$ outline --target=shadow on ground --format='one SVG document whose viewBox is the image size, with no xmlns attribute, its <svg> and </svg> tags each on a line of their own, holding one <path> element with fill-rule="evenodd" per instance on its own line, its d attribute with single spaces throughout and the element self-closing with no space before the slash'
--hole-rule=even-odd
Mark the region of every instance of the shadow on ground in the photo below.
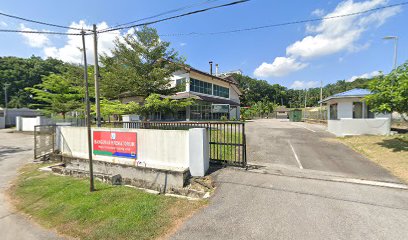
<svg viewBox="0 0 408 240">
<path fill-rule="evenodd" d="M 0 147 L 0 159 L 1 159 L 5 156 L 9 154 L 12 154 L 20 152 L 26 151 L 29 149 L 17 147 L 1 146 Z"/>
<path fill-rule="evenodd" d="M 408 150 L 408 143 L 404 141 L 397 138 L 395 139 L 386 139 L 379 143 L 378 144 L 383 147 L 390 149 L 394 152 L 407 152 Z"/>
</svg>

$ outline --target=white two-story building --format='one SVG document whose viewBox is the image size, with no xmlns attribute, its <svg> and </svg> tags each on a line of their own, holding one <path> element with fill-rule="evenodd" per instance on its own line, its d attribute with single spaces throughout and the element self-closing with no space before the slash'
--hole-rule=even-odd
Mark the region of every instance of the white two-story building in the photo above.
<svg viewBox="0 0 408 240">
<path fill-rule="evenodd" d="M 240 120 L 240 102 L 239 98 L 242 93 L 240 91 L 238 87 L 238 83 L 232 76 L 228 75 L 217 76 L 186 66 L 182 69 L 174 73 L 171 79 L 171 86 L 173 87 L 178 86 L 180 92 L 168 97 L 178 100 L 190 98 L 195 100 L 194 104 L 184 110 L 180 111 L 175 114 L 170 114 L 164 115 L 161 113 L 155 113 L 151 115 L 150 120 L 169 120 L 188 121 L 211 120 L 219 120 L 224 116 L 230 120 Z M 141 102 L 143 100 L 137 97 L 123 96 L 121 101 L 125 103 L 131 101 Z"/>
</svg>

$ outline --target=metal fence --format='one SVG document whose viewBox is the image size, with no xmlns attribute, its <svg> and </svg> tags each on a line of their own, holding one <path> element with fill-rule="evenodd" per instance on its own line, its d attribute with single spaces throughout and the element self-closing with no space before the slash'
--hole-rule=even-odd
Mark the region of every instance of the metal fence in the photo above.
<svg viewBox="0 0 408 240">
<path fill-rule="evenodd" d="M 320 109 L 316 110 L 302 109 L 303 120 L 308 121 L 321 122 L 323 123 L 327 122 L 327 109 Z"/>
<path fill-rule="evenodd" d="M 246 152 L 246 147 L 245 124 L 242 122 L 143 122 L 115 122 L 112 127 L 119 128 L 152 129 L 173 130 L 186 130 L 192 128 L 206 128 L 208 132 L 210 149 L 210 160 L 213 162 L 245 167 L 247 163 Z"/>
<path fill-rule="evenodd" d="M 34 158 L 37 159 L 42 157 L 45 158 L 51 154 L 54 153 L 55 149 L 55 125 L 39 125 L 34 127 Z"/>
</svg>

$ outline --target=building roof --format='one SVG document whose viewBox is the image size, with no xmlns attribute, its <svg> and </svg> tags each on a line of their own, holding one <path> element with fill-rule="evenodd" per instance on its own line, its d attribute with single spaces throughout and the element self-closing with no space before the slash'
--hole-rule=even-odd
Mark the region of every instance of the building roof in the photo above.
<svg viewBox="0 0 408 240">
<path fill-rule="evenodd" d="M 351 89 L 351 90 L 336 94 L 333 95 L 326 98 L 321 101 L 321 103 L 324 103 L 332 99 L 346 98 L 361 97 L 359 98 L 372 94 L 372 93 L 370 90 L 366 89 L 361 89 L 355 88 L 357 89 Z"/>
<path fill-rule="evenodd" d="M 219 98 L 215 97 L 201 95 L 189 92 L 182 92 L 184 93 L 179 93 L 175 95 L 172 95 L 171 98 L 176 100 L 190 98 L 203 101 L 210 102 L 218 104 L 227 104 L 235 106 L 239 106 L 239 103 L 228 99 Z"/>
<path fill-rule="evenodd" d="M 191 71 L 208 76 L 231 84 L 238 85 L 238 82 L 234 79 L 231 77 L 227 76 L 223 77 L 219 77 L 211 74 L 194 68 L 190 66 L 185 66 L 185 70 L 190 71 Z"/>
</svg>

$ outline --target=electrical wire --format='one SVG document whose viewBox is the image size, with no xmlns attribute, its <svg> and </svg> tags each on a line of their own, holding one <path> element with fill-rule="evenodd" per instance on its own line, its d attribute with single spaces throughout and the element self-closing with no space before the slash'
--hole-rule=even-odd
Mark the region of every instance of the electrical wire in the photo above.
<svg viewBox="0 0 408 240">
<path fill-rule="evenodd" d="M 374 8 L 367 10 L 353 13 L 333 16 L 327 17 L 318 18 L 302 20 L 287 22 L 274 24 L 259 26 L 246 28 L 230 30 L 214 32 L 201 33 L 197 32 L 184 33 L 162 34 L 158 35 L 161 36 L 190 36 L 209 35 L 213 35 L 233 33 L 263 29 L 268 28 L 278 27 L 297 24 L 313 22 L 328 20 L 359 15 L 371 12 L 380 10 L 399 6 L 403 6 L 408 4 L 408 2 L 404 2 L 396 4 L 395 4 Z"/>
<path fill-rule="evenodd" d="M 181 11 L 187 9 L 197 6 L 218 1 L 220 0 L 209 0 L 199 3 L 192 4 L 184 6 L 174 9 L 170 10 L 148 17 L 143 18 L 129 22 L 121 24 L 115 25 L 115 26 L 100 30 L 100 31 L 104 31 L 108 29 L 115 28 L 123 26 L 128 25 L 142 21 L 151 19 L 165 15 L 172 13 Z"/>
<path fill-rule="evenodd" d="M 102 33 L 119 30 L 127 29 L 141 26 L 145 26 L 174 19 L 179 18 L 186 16 L 204 12 L 215 9 L 234 5 L 239 4 L 250 1 L 251 0 L 241 0 L 233 2 L 232 2 L 225 4 L 215 6 L 189 12 L 182 14 L 165 18 L 156 20 L 149 22 L 122 27 L 112 28 L 100 31 L 98 31 L 98 33 Z"/>
<path fill-rule="evenodd" d="M 0 32 L 13 33 L 19 33 L 36 34 L 41 34 L 58 35 L 72 35 L 79 36 L 83 34 L 79 33 L 66 33 L 60 32 L 42 31 L 38 31 L 20 30 L 2 29 L 0 29 Z M 85 33 L 85 35 L 89 35 L 93 33 Z"/>
<path fill-rule="evenodd" d="M 7 17 L 16 19 L 28 22 L 44 25 L 54 27 L 66 29 L 77 30 L 81 30 L 82 32 L 82 29 L 80 28 L 71 27 L 59 25 L 51 23 L 48 23 L 40 21 L 29 19 L 13 15 L 2 13 L 0 11 L 0 15 Z M 86 31 L 91 31 L 93 30 L 87 29 L 83 29 Z"/>
</svg>

